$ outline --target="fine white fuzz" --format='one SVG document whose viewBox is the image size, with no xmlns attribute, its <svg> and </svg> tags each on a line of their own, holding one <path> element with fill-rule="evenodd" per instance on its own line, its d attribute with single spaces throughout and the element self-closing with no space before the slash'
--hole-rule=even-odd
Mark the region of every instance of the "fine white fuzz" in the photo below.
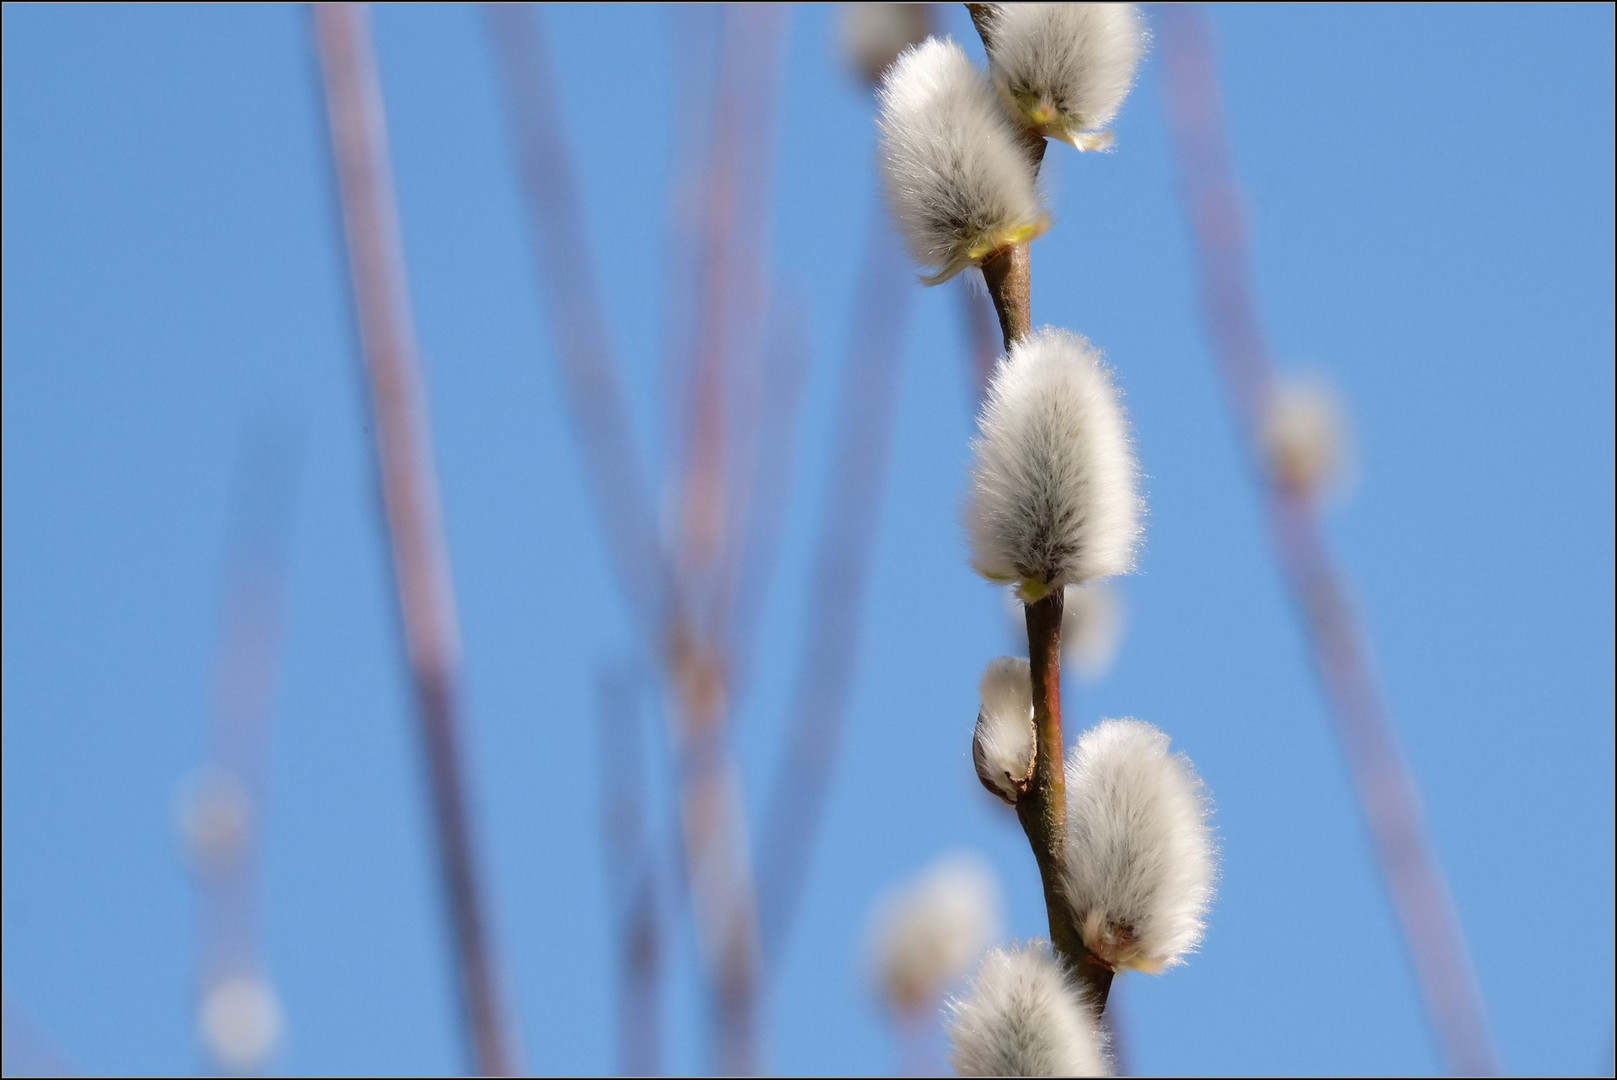
<svg viewBox="0 0 1617 1080">
<path fill-rule="evenodd" d="M 965 515 L 975 570 L 994 581 L 1019 582 L 1022 599 L 1033 603 L 1051 590 L 1131 570 L 1141 530 L 1142 504 L 1137 492 L 1137 469 L 1127 418 L 1109 371 L 1085 337 L 1046 327 L 1018 343 L 997 366 L 979 420 L 979 436 L 973 443 L 973 478 Z"/>
<path fill-rule="evenodd" d="M 1342 482 L 1349 471 L 1348 427 L 1338 395 L 1331 385 L 1318 378 L 1294 378 L 1277 383 L 1268 395 L 1261 421 L 1261 437 L 1271 472 L 1280 485 L 1299 495 L 1317 499 Z"/>
<path fill-rule="evenodd" d="M 910 3 L 854 3 L 845 6 L 842 24 L 842 45 L 849 64 L 869 82 L 875 85 L 880 79 L 882 74 L 905 49 L 924 40 L 928 35 L 928 13 L 925 5 Z"/>
<path fill-rule="evenodd" d="M 968 973 L 976 957 L 1000 933 L 1000 890 L 992 869 L 978 855 L 957 853 L 940 858 L 909 886 L 888 894 L 879 902 L 872 923 L 870 945 L 876 978 L 889 1004 L 899 1012 L 932 1008 L 950 987 Z"/>
<path fill-rule="evenodd" d="M 994 83 L 1006 107 L 1023 123 L 1046 136 L 1067 142 L 1081 150 L 1102 149 L 1110 145 L 1111 135 L 1102 131 L 1115 117 L 1132 86 L 1148 37 L 1144 20 L 1136 5 L 1104 3 L 994 4 L 984 36 Z"/>
<path fill-rule="evenodd" d="M 1067 835 L 1063 883 L 1086 947 L 1108 966 L 1155 972 L 1178 963 L 1200 943 L 1213 890 L 1216 858 L 1204 788 L 1186 755 L 1169 753 L 1169 737 L 1144 721 L 1125 719 L 1104 721 L 1080 737 L 1067 762 Z"/>
<path fill-rule="evenodd" d="M 1051 1077 L 1111 1075 L 1104 1042 L 1082 993 L 1044 941 L 1034 941 L 1027 944 L 993 949 L 985 956 L 969 992 L 949 1005 L 947 1022 L 952 1049 L 951 1064 L 958 1075 L 976 1077 Z"/>
<path fill-rule="evenodd" d="M 941 283 L 1005 247 L 1031 239 L 1048 227 L 1037 192 L 1034 166 L 985 78 L 953 40 L 931 38 L 905 51 L 887 71 L 878 92 L 881 167 L 895 214 L 914 259 L 932 272 L 921 278 L 928 285 Z"/>
<path fill-rule="evenodd" d="M 991 662 L 980 683 L 980 708 L 973 738 L 973 757 L 978 776 L 986 787 L 1008 803 L 1014 804 L 1027 789 L 1034 769 L 1036 746 L 1030 665 L 1025 657 L 1002 657 Z"/>
</svg>

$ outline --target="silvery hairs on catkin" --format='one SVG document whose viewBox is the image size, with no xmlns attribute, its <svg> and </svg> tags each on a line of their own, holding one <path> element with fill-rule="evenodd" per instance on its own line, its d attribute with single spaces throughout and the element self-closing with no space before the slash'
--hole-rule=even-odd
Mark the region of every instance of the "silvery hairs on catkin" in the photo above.
<svg viewBox="0 0 1617 1080">
<path fill-rule="evenodd" d="M 1004 1076 L 1039 1077 L 1111 1075 L 1103 1038 L 1082 993 L 1043 940 L 989 950 L 984 957 L 969 991 L 948 1005 L 947 1024 L 951 1046 L 951 1064 L 959 1076 L 983 1077 Z"/>
<path fill-rule="evenodd" d="M 1106 720 L 1082 735 L 1067 761 L 1067 831 L 1062 882 L 1086 947 L 1108 966 L 1156 972 L 1178 963 L 1201 942 L 1216 875 L 1216 851 L 1209 822 L 1210 808 L 1203 785 L 1185 754 L 1170 753 L 1168 736 L 1142 720 Z"/>
<path fill-rule="evenodd" d="M 932 271 L 922 279 L 929 284 L 940 283 L 1002 248 L 1037 236 L 1047 225 L 1036 184 L 1034 167 L 987 79 L 952 40 L 931 38 L 905 51 L 887 71 L 878 92 L 881 170 L 897 221 L 915 261 Z"/>
<path fill-rule="evenodd" d="M 1099 3 L 1045 4 L 992 5 L 985 37 L 993 82 L 1005 106 L 1025 124 L 1046 136 L 1070 143 L 1081 150 L 1105 148 L 1111 139 L 1097 134 L 1115 118 L 1131 88 L 1148 41 L 1145 22 L 1136 5 Z"/>
<path fill-rule="evenodd" d="M 1144 510 L 1137 490 L 1138 472 L 1127 417 L 1108 368 L 1083 336 L 1048 327 L 1017 343 L 996 368 L 979 420 L 979 435 L 972 443 L 974 462 L 965 518 L 976 570 L 994 581 L 1020 582 L 1022 597 L 1031 603 L 1054 589 L 1132 570 Z"/>
</svg>

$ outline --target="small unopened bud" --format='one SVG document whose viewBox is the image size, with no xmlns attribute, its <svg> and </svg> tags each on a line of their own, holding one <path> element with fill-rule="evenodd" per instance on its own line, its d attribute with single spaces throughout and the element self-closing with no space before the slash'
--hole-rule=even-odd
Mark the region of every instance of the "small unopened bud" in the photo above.
<svg viewBox="0 0 1617 1080">
<path fill-rule="evenodd" d="M 1064 857 L 1064 886 L 1085 945 L 1106 966 L 1156 972 L 1181 962 L 1201 941 L 1214 886 L 1216 856 L 1208 819 L 1210 810 L 1203 786 L 1186 755 L 1169 753 L 1169 737 L 1143 721 L 1107 719 L 1082 735 L 1067 763 L 1067 836 Z"/>
<path fill-rule="evenodd" d="M 261 1067 L 279 1043 L 282 1027 L 282 1013 L 278 999 L 272 987 L 263 979 L 249 975 L 233 975 L 214 983 L 206 990 L 201 1005 L 199 1021 L 200 1034 L 209 1053 L 222 1067 L 234 1071 L 251 1071 Z"/>
<path fill-rule="evenodd" d="M 924 41 L 928 35 L 929 21 L 926 5 L 910 3 L 851 3 L 845 5 L 841 28 L 844 53 L 850 65 L 871 84 L 877 84 L 884 72 L 906 48 Z"/>
<path fill-rule="evenodd" d="M 973 441 L 972 483 L 965 514 L 975 570 L 992 580 L 1018 583 L 1022 598 L 1031 603 L 1056 589 L 1131 570 L 1141 530 L 1142 504 L 1137 491 L 1137 468 L 1126 414 L 1108 368 L 1086 338 L 1047 327 L 1017 342 L 996 369 L 979 418 L 979 437 Z"/>
<path fill-rule="evenodd" d="M 958 1075 L 973 1077 L 1082 1077 L 1111 1075 L 1104 1038 L 1082 992 L 1043 940 L 990 950 L 984 957 L 969 991 L 949 1004 L 947 1024 L 952 1049 L 950 1062 Z"/>
<path fill-rule="evenodd" d="M 953 40 L 932 38 L 905 51 L 887 71 L 879 90 L 881 170 L 895 215 L 914 260 L 931 271 L 921 278 L 928 285 L 939 284 L 1000 251 L 1041 234 L 1048 225 L 1037 191 L 1033 165 L 986 78 Z"/>
<path fill-rule="evenodd" d="M 1295 379 L 1275 383 L 1265 403 L 1261 434 L 1271 473 L 1280 485 L 1298 495 L 1316 499 L 1329 492 L 1348 472 L 1347 425 L 1338 395 L 1328 383 L 1319 379 Z"/>
<path fill-rule="evenodd" d="M 1000 891 L 992 870 L 981 857 L 963 852 L 942 857 L 908 887 L 888 894 L 879 903 L 872 922 L 871 949 L 877 979 L 886 1000 L 895 1011 L 910 1013 L 933 1008 L 946 991 L 967 974 L 980 952 L 998 935 L 1000 927 Z"/>
<path fill-rule="evenodd" d="M 239 857 L 248 839 L 252 813 L 251 799 L 246 786 L 237 774 L 211 765 L 199 771 L 182 787 L 178 801 L 178 816 L 181 835 L 191 856 L 203 867 L 216 869 Z"/>
<path fill-rule="evenodd" d="M 973 756 L 977 774 L 985 787 L 1007 803 L 1015 804 L 1031 782 L 1035 764 L 1036 748 L 1030 666 L 1027 658 L 1003 657 L 991 662 L 980 683 L 980 707 L 973 738 Z"/>
<path fill-rule="evenodd" d="M 1102 130 L 1115 118 L 1132 85 L 1148 39 L 1145 21 L 1136 5 L 1104 3 L 1022 3 L 993 5 L 983 31 L 994 84 L 1004 104 L 1021 123 L 1047 137 L 1067 142 L 1080 150 L 1105 149 L 1111 145 L 1111 133 Z"/>
</svg>

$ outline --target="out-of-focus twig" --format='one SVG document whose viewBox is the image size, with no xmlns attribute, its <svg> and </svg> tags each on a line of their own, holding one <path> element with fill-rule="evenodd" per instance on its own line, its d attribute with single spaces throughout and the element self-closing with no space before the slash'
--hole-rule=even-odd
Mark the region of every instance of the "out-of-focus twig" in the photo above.
<svg viewBox="0 0 1617 1080">
<path fill-rule="evenodd" d="M 422 383 L 407 292 L 405 267 L 387 146 L 382 98 L 369 32 L 368 11 L 360 4 L 319 4 L 314 13 L 360 340 L 370 389 L 380 478 L 409 664 L 415 688 L 432 791 L 437 843 L 446 886 L 475 1072 L 486 1075 L 510 1075 L 518 1070 L 516 1051 L 492 958 L 472 841 L 467 783 L 463 773 L 458 673 L 460 643 Z"/>
<path fill-rule="evenodd" d="M 246 437 L 233 488 L 219 636 L 212 669 L 206 736 L 206 762 L 185 793 L 181 820 L 199 889 L 199 965 L 202 1031 L 215 1068 L 220 1072 L 257 1071 L 279 1037 L 279 1010 L 262 972 L 261 921 L 258 864 L 275 693 L 284 641 L 286 551 L 291 513 L 294 461 L 289 437 L 282 431 L 264 428 Z M 232 996 L 231 985 L 256 988 L 258 993 Z"/>
<path fill-rule="evenodd" d="M 880 219 L 869 230 L 858 281 L 851 338 L 842 375 L 826 499 L 810 573 L 805 641 L 794 680 L 785 757 L 771 791 L 760 847 L 760 898 L 765 956 L 773 964 L 783 946 L 811 859 L 813 839 L 822 815 L 849 706 L 859 647 L 862 606 L 878 518 L 902 360 L 905 317 L 914 286 L 907 258 L 890 223 Z"/>
<path fill-rule="evenodd" d="M 644 767 L 636 693 L 632 676 L 621 670 L 604 670 L 597 678 L 597 731 L 602 769 L 600 821 L 602 825 L 609 893 L 622 929 L 619 1035 L 620 1064 L 624 1076 L 648 1076 L 660 1073 L 662 1038 L 658 980 L 663 953 L 658 900 L 659 863 L 646 828 Z"/>
<path fill-rule="evenodd" d="M 12 998 L 8 988 L 0 993 L 0 1070 L 7 1076 L 76 1076 L 82 1074 L 53 1041 L 32 1020 Z"/>
<path fill-rule="evenodd" d="M 868 229 L 856 286 L 853 318 L 837 405 L 826 498 L 811 568 L 805 638 L 790 699 L 785 757 L 773 785 L 761 836 L 759 881 L 765 963 L 776 964 L 784 947 L 812 857 L 813 842 L 822 817 L 850 703 L 859 647 L 863 601 L 883 488 L 902 359 L 905 321 L 914 286 L 908 260 L 883 206 Z M 909 39 L 925 37 L 931 13 L 908 8 L 909 24 L 898 32 L 881 34 L 882 54 L 864 57 L 863 75 L 874 89 L 882 71 Z"/>
<path fill-rule="evenodd" d="M 516 156 L 542 302 L 546 305 L 557 341 L 556 354 L 570 417 L 603 535 L 613 557 L 613 567 L 631 611 L 639 617 L 650 638 L 660 635 L 674 600 L 652 502 L 638 458 L 598 288 L 580 197 L 562 124 L 563 111 L 538 22 L 526 5 L 489 5 L 484 8 L 501 80 L 511 143 Z"/>
<path fill-rule="evenodd" d="M 571 410 L 605 532 L 652 649 L 668 675 L 687 884 L 692 894 L 700 948 L 715 997 L 716 1040 L 722 1072 L 743 1074 L 756 1068 L 756 913 L 739 779 L 725 741 L 729 688 L 715 565 L 729 531 L 726 498 L 725 407 L 730 391 L 727 375 L 733 342 L 737 274 L 753 268 L 749 260 L 732 261 L 729 231 L 743 185 L 729 182 L 713 192 L 709 219 L 721 226 L 702 258 L 704 286 L 692 404 L 695 433 L 681 501 L 682 525 L 676 554 L 671 559 L 658 540 L 651 509 L 629 448 L 629 427 L 611 364 L 565 139 L 560 128 L 561 107 L 536 19 L 519 8 L 489 7 L 487 15 L 507 101 L 511 138 L 517 150 L 542 287 L 556 330 Z M 757 61 L 778 11 L 726 11 L 726 22 L 738 28 L 726 51 Z M 733 90 L 740 102 L 755 88 L 742 83 Z M 714 137 L 734 141 L 741 133 L 728 129 Z M 746 121 L 738 109 L 719 120 Z"/>
<path fill-rule="evenodd" d="M 1431 848 L 1416 783 L 1404 759 L 1373 671 L 1369 641 L 1352 611 L 1346 584 L 1327 548 L 1312 503 L 1291 489 L 1268 481 L 1268 527 L 1278 562 L 1303 619 L 1315 666 L 1350 770 L 1430 1020 L 1448 1068 L 1457 1075 L 1497 1074 L 1500 1067 L 1477 982 L 1444 875 Z M 1204 313 L 1237 427 L 1250 448 L 1261 455 L 1259 422 L 1274 378 L 1250 283 L 1250 259 L 1239 192 L 1231 167 L 1210 32 L 1204 15 L 1192 8 L 1166 11 L 1163 58 L 1165 93 L 1184 198 L 1192 228 Z M 1269 477 L 1260 455 L 1256 474 Z"/>
</svg>

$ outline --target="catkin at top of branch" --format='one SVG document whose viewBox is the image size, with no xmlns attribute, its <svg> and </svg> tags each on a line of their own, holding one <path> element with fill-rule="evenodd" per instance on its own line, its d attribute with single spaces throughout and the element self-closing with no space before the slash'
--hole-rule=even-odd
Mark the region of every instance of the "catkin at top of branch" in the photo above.
<svg viewBox="0 0 1617 1080">
<path fill-rule="evenodd" d="M 878 92 L 881 169 L 894 211 L 913 258 L 931 271 L 921 280 L 936 285 L 1004 248 L 1040 235 L 1048 225 L 1037 190 L 1034 167 L 986 78 L 953 40 L 931 38 L 905 51 L 887 71 Z"/>
<path fill-rule="evenodd" d="M 1111 144 L 1110 134 L 1101 131 L 1114 119 L 1131 88 L 1149 37 L 1144 20 L 1136 5 L 1103 3 L 1021 3 L 992 5 L 984 36 L 994 84 L 1005 105 L 1023 124 L 1045 136 L 1067 142 L 1081 150 L 1102 149 Z"/>
</svg>

